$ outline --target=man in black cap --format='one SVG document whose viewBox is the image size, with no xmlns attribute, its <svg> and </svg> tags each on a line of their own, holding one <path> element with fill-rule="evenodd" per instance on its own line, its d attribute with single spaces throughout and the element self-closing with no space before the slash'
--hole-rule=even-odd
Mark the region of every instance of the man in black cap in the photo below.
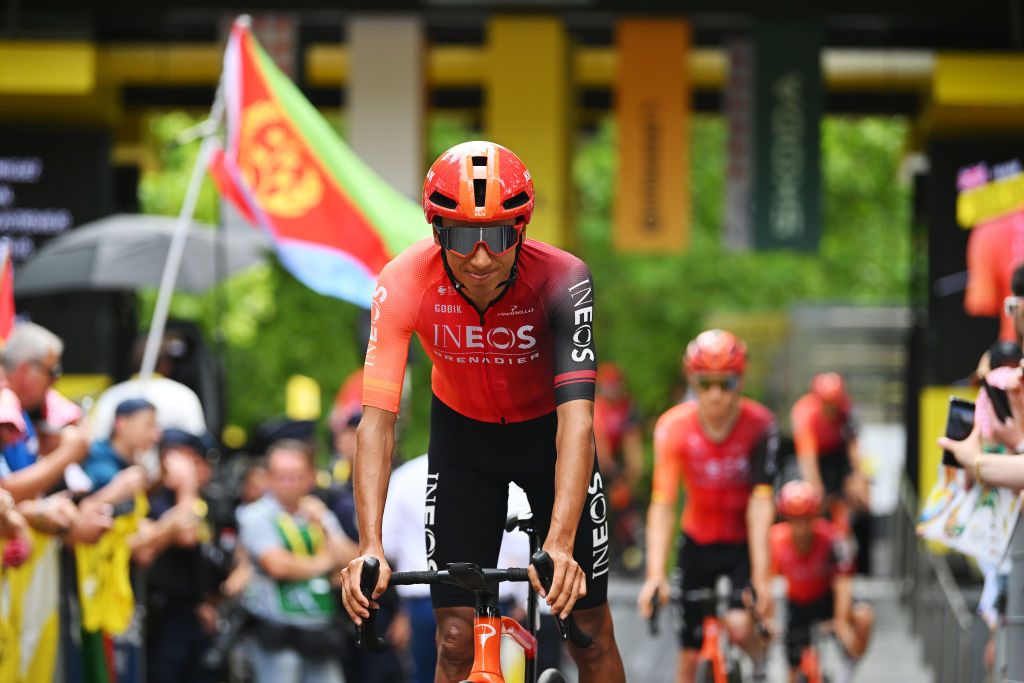
<svg viewBox="0 0 1024 683">
<path fill-rule="evenodd" d="M 150 523 L 135 549 L 136 562 L 149 566 L 147 576 L 147 678 L 154 683 L 185 681 L 199 683 L 212 680 L 213 673 L 203 668 L 203 655 L 210 646 L 217 627 L 221 584 L 227 576 L 231 555 L 221 545 L 221 535 L 211 511 L 215 506 L 205 491 L 213 473 L 204 455 L 207 450 L 199 437 L 177 429 L 167 429 L 159 445 L 163 485 L 150 496 Z"/>
</svg>

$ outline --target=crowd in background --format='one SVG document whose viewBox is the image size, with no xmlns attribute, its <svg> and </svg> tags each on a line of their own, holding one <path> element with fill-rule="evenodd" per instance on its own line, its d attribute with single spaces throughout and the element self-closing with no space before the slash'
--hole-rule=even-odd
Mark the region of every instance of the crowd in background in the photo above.
<svg viewBox="0 0 1024 683">
<path fill-rule="evenodd" d="M 1004 299 L 1004 313 L 1013 323 L 1012 339 L 1000 338 L 981 356 L 975 371 L 965 383 L 978 390 L 974 406 L 973 429 L 966 439 L 958 441 L 945 437 L 939 438 L 939 445 L 951 453 L 962 472 L 966 486 L 1002 487 L 1019 494 L 1024 487 L 1024 458 L 1012 456 L 1024 455 L 1024 382 L 1022 378 L 1022 343 L 1024 339 L 1024 266 L 1019 266 L 1012 272 L 1011 285 L 1012 294 Z M 993 634 L 986 655 L 986 662 L 990 669 L 994 664 L 996 633 L 1006 624 L 1007 586 L 1011 563 L 991 564 L 979 563 L 979 568 L 985 576 L 985 584 L 978 609 Z M 991 389 L 1004 393 L 1006 405 L 1001 409 L 996 406 Z"/>
<path fill-rule="evenodd" d="M 355 556 L 358 540 L 351 476 L 361 404 L 359 372 L 342 387 L 326 424 L 331 440 L 325 450 L 312 421 L 268 420 L 256 433 L 250 452 L 225 457 L 207 429 L 201 401 L 189 387 L 171 379 L 173 358 L 162 353 L 157 375 L 149 381 L 133 379 L 109 388 L 87 414 L 52 388 L 61 373 L 62 341 L 38 325 L 21 322 L 7 341 L 3 362 L 5 380 L 0 392 L 0 537 L 5 538 L 0 588 L 0 681 L 66 680 L 71 681 L 189 681 L 251 680 L 367 683 L 434 680 L 434 623 L 428 595 L 411 589 L 384 594 L 378 627 L 393 647 L 377 655 L 354 648 L 351 626 L 336 597 L 337 570 Z M 643 516 L 651 482 L 645 462 L 644 423 L 634 410 L 623 369 L 607 362 L 599 367 L 595 420 L 596 444 L 610 503 L 610 533 L 616 572 L 636 575 L 643 567 Z M 424 489 L 424 457 L 396 468 L 385 516 L 385 547 L 397 570 L 423 567 L 422 501 L 413 492 Z M 510 566 L 526 564 L 528 553 L 512 542 L 502 561 Z M 559 648 L 547 646 L 540 651 L 557 660 Z M 864 493 L 857 482 L 850 493 L 858 501 Z M 507 609 L 517 611 L 514 595 Z M 541 637 L 555 633 L 548 624 Z"/>
</svg>

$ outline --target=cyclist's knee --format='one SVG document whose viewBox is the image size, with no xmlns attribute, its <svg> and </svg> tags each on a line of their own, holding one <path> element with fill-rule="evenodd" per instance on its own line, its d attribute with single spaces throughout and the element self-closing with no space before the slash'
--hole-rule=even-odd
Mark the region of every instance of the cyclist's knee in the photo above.
<svg viewBox="0 0 1024 683">
<path fill-rule="evenodd" d="M 444 615 L 438 614 L 437 619 L 437 635 L 439 664 L 444 668 L 467 669 L 472 664 L 473 656 L 473 645 L 472 638 L 473 628 L 472 621 L 459 614 L 450 614 Z"/>
<path fill-rule="evenodd" d="M 582 669 L 603 664 L 608 656 L 617 651 L 614 638 L 614 634 L 610 612 L 607 605 L 574 612 L 574 617 L 580 629 L 592 637 L 592 644 L 586 648 L 577 648 L 570 645 L 570 651 L 578 666 Z"/>
<path fill-rule="evenodd" d="M 732 609 L 726 614 L 725 621 L 725 625 L 731 642 L 739 644 L 744 644 L 752 638 L 753 628 L 753 623 L 750 614 L 746 610 L 736 609 Z"/>
</svg>

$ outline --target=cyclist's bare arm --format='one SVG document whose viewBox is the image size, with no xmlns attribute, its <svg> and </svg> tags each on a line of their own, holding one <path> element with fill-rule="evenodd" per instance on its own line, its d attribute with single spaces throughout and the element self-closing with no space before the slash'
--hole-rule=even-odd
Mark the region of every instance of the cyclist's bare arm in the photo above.
<svg viewBox="0 0 1024 683">
<path fill-rule="evenodd" d="M 853 600 L 853 578 L 848 575 L 839 575 L 833 578 L 832 585 L 834 605 L 834 618 L 836 622 L 849 623 Z"/>
<path fill-rule="evenodd" d="M 343 604 L 356 623 L 369 616 L 369 602 L 362 594 L 359 585 L 363 556 L 375 556 L 381 561 L 380 575 L 374 595 L 380 595 L 386 589 L 390 575 L 390 568 L 384 557 L 382 542 L 382 521 L 390 474 L 390 466 L 394 443 L 394 430 L 397 417 L 396 413 L 371 406 L 365 406 L 357 432 L 357 446 L 354 465 L 353 479 L 357 518 L 359 527 L 359 556 L 351 560 L 342 573 Z"/>
<path fill-rule="evenodd" d="M 586 595 L 586 575 L 573 558 L 575 536 L 588 488 L 592 483 L 594 445 L 593 428 L 593 400 L 577 399 L 560 404 L 557 408 L 557 420 L 556 447 L 557 455 L 555 476 L 556 488 L 550 528 L 542 548 L 550 554 L 554 563 L 554 574 L 550 590 L 545 597 L 553 612 L 566 618 L 576 600 Z M 541 587 L 531 567 L 535 590 Z"/>
<path fill-rule="evenodd" d="M 651 502 L 648 509 L 646 536 L 647 542 L 646 579 L 638 598 L 638 609 L 643 617 L 650 617 L 652 597 L 657 594 L 661 603 L 667 602 L 669 592 L 665 573 L 675 528 L 675 507 L 682 478 L 683 454 L 680 449 L 682 441 L 672 430 L 673 418 L 667 413 L 657 421 L 654 432 L 654 466 Z"/>
<path fill-rule="evenodd" d="M 651 597 L 657 593 L 661 604 L 666 604 L 668 596 L 666 576 L 666 568 L 674 534 L 675 516 L 674 505 L 664 502 L 652 502 L 648 508 L 646 534 L 647 549 L 645 583 L 638 598 L 638 609 L 642 617 L 649 618 L 651 611 Z"/>
<path fill-rule="evenodd" d="M 758 603 L 761 604 L 762 598 L 770 600 L 770 569 L 769 532 L 775 516 L 775 511 L 771 486 L 757 486 L 753 491 L 749 500 L 747 510 L 748 545 L 751 564 L 751 579 L 755 589 L 758 593 Z"/>
</svg>

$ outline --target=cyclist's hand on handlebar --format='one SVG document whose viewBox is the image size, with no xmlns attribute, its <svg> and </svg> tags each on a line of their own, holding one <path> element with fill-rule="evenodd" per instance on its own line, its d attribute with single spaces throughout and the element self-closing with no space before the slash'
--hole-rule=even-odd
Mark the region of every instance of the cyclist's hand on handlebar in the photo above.
<svg viewBox="0 0 1024 683">
<path fill-rule="evenodd" d="M 373 594 L 374 598 L 379 597 L 387 588 L 391 573 L 391 568 L 380 551 L 375 552 L 371 551 L 350 561 L 341 573 L 342 601 L 344 608 L 356 625 L 360 625 L 363 619 L 369 617 L 369 609 L 379 607 L 376 603 L 369 600 L 363 595 L 360 586 L 361 573 L 364 559 L 368 557 L 376 557 L 380 563 L 380 574 Z"/>
<path fill-rule="evenodd" d="M 664 606 L 668 603 L 670 595 L 670 589 L 669 584 L 666 578 L 662 577 L 658 578 L 647 578 L 642 586 L 638 597 L 637 604 L 638 612 L 642 618 L 647 619 L 651 617 L 653 609 L 653 599 L 657 596 L 657 601 L 660 606 Z"/>
<path fill-rule="evenodd" d="M 753 606 L 755 616 L 762 621 L 768 621 L 773 617 L 775 608 L 774 600 L 769 583 L 759 582 L 753 586 L 756 596 Z"/>
<path fill-rule="evenodd" d="M 572 548 L 565 549 L 545 546 L 543 549 L 548 553 L 552 561 L 554 570 L 550 590 L 545 592 L 535 569 L 532 565 L 528 569 L 531 582 L 535 591 L 544 598 L 550 608 L 551 613 L 564 619 L 568 617 L 576 602 L 587 594 L 585 573 L 572 556 Z"/>
</svg>

